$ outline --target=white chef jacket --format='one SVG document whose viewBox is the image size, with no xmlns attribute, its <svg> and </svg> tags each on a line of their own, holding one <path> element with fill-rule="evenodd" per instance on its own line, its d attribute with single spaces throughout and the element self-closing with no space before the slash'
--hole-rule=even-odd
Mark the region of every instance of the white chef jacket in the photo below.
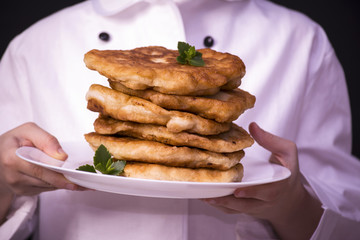
<svg viewBox="0 0 360 240">
<path fill-rule="evenodd" d="M 238 55 L 245 61 L 247 72 L 240 87 L 257 96 L 255 107 L 241 115 L 235 123 L 246 128 L 250 122 L 255 121 L 266 130 L 298 143 L 300 167 L 307 189 L 323 203 L 324 213 L 312 239 L 355 239 L 360 236 L 360 163 L 350 154 L 351 144 L 351 124 L 349 104 L 343 71 L 323 30 L 306 16 L 263 0 L 221 1 L 214 0 L 182 1 L 155 0 L 140 1 L 93 0 L 81 3 L 58 12 L 38 22 L 18 36 L 11 42 L 0 63 L 0 134 L 27 121 L 33 121 L 62 141 L 84 141 L 83 134 L 94 130 L 92 124 L 97 115 L 86 109 L 85 94 L 92 83 L 107 84 L 105 78 L 86 68 L 83 62 L 84 53 L 92 49 L 129 49 L 140 46 L 159 45 L 175 49 L 178 41 L 185 41 L 202 49 L 205 36 L 214 37 L 213 49 Z M 39 216 L 39 224 L 34 230 L 37 239 L 233 239 L 271 239 L 275 237 L 267 223 L 244 215 L 227 215 L 197 200 L 167 199 L 127 196 L 95 191 L 75 192 L 63 190 L 40 194 L 39 201 L 34 197 L 17 197 L 7 221 L 0 228 L 0 239 L 19 239 L 34 228 L 34 217 Z M 248 156 L 266 160 L 271 154 L 255 143 L 245 151 Z M 102 31 L 110 35 L 110 41 L 102 41 L 97 37 Z"/>
</svg>

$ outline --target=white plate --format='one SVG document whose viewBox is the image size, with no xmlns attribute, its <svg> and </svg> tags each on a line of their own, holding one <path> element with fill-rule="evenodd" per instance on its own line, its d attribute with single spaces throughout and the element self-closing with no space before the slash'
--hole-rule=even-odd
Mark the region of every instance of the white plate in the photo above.
<svg viewBox="0 0 360 240">
<path fill-rule="evenodd" d="M 31 147 L 21 147 L 15 152 L 19 157 L 29 162 L 63 174 L 70 181 L 84 187 L 101 191 L 129 195 L 150 197 L 173 198 L 210 198 L 230 195 L 238 188 L 274 182 L 282 180 L 290 176 L 290 171 L 282 166 L 246 157 L 241 161 L 244 166 L 244 176 L 242 182 L 234 183 L 211 183 L 189 182 L 162 181 L 130 178 L 92 173 L 75 170 L 78 166 L 85 164 L 92 164 L 94 153 L 87 143 L 63 143 L 62 146 L 69 156 L 65 162 L 57 160 L 48 156 L 38 149 Z"/>
</svg>

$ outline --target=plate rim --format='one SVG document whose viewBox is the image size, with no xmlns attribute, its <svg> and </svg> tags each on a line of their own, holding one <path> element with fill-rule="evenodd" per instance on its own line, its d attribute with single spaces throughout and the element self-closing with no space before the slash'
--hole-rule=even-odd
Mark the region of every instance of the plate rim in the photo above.
<svg viewBox="0 0 360 240">
<path fill-rule="evenodd" d="M 252 186 L 259 185 L 276 182 L 283 180 L 291 176 L 290 170 L 281 165 L 276 164 L 268 162 L 263 162 L 275 168 L 274 171 L 282 171 L 282 176 L 275 179 L 267 178 L 258 180 L 243 182 L 245 181 L 237 182 L 195 182 L 177 181 L 146 179 L 134 178 L 109 175 L 98 173 L 97 174 L 64 167 L 62 166 L 56 166 L 45 163 L 35 160 L 27 158 L 22 152 L 25 151 L 35 151 L 39 154 L 42 154 L 53 161 L 64 164 L 65 161 L 58 160 L 47 155 L 39 149 L 34 147 L 28 146 L 23 146 L 16 149 L 16 155 L 20 158 L 26 161 L 51 170 L 58 172 L 62 174 L 67 178 L 66 174 L 88 176 L 98 178 L 118 179 L 116 181 L 127 183 L 134 183 L 151 184 L 162 185 L 183 186 L 204 187 L 209 189 L 212 188 L 222 188 L 220 187 L 235 189 L 247 186 Z M 71 143 L 67 142 L 68 143 L 61 143 L 62 147 Z M 252 158 L 248 156 L 247 159 Z M 77 184 L 81 186 L 78 182 Z M 96 189 L 100 191 L 100 189 Z M 73 176 L 70 177 L 74 178 Z"/>
</svg>

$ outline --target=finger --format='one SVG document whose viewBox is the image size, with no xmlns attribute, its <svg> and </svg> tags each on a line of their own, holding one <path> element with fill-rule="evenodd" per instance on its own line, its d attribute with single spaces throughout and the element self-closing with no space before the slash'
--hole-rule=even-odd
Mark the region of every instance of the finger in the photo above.
<svg viewBox="0 0 360 240">
<path fill-rule="evenodd" d="M 68 180 L 61 174 L 42 167 L 29 163 L 26 162 L 20 169 L 20 172 L 29 177 L 34 178 L 39 180 L 45 184 L 49 184 L 55 188 L 73 190 L 77 190 L 78 186 L 72 183 Z M 39 187 L 44 186 L 41 184 L 39 184 Z"/>
<path fill-rule="evenodd" d="M 35 184 L 33 183 L 34 186 L 43 187 L 50 186 L 56 189 L 65 189 L 75 191 L 79 191 L 88 190 L 88 189 L 73 183 L 64 177 L 64 175 L 45 168 L 44 168 L 31 164 L 34 169 L 35 173 L 35 177 L 29 176 L 30 177 L 34 179 L 34 181 L 38 180 L 42 183 Z"/>
<path fill-rule="evenodd" d="M 204 201 L 217 208 L 225 212 L 234 213 L 238 213 L 255 214 L 261 212 L 261 210 L 268 206 L 268 203 L 257 199 L 247 198 L 240 199 L 236 198 L 232 195 L 218 198 L 205 199 Z"/>
<path fill-rule="evenodd" d="M 81 188 L 67 180 L 63 175 L 41 167 L 35 165 L 30 163 L 25 162 L 19 165 L 19 171 L 15 172 L 11 172 L 11 174 L 7 174 L 7 182 L 18 194 L 23 191 L 20 189 L 26 189 L 27 187 L 59 189 L 59 188 L 71 190 L 80 190 Z"/>
<path fill-rule="evenodd" d="M 26 123 L 21 126 L 17 129 L 19 136 L 20 140 L 22 141 L 21 145 L 33 146 L 41 150 L 50 156 L 60 160 L 64 160 L 67 158 L 67 154 L 64 151 L 56 138 L 52 135 L 39 127 L 34 123 Z M 29 140 L 31 136 L 31 141 Z"/>
<path fill-rule="evenodd" d="M 61 174 L 53 171 L 31 163 L 25 161 L 16 156 L 15 149 L 9 150 L 10 155 L 5 155 L 6 162 L 4 161 L 8 169 L 15 169 L 16 171 L 11 172 L 7 172 L 6 176 L 8 177 L 7 182 L 13 182 L 20 181 L 22 176 L 23 175 L 40 180 L 45 183 L 49 184 L 56 188 L 67 189 L 72 190 L 76 190 L 78 189 L 77 185 L 73 184 L 68 180 Z M 15 185 L 11 184 L 9 185 Z"/>
<path fill-rule="evenodd" d="M 12 186 L 12 190 L 15 194 L 20 195 L 24 195 L 29 196 L 36 195 L 42 192 L 57 190 L 58 188 L 55 187 L 38 179 L 33 178 L 25 175 L 24 174 L 18 182 L 19 183 Z"/>
<path fill-rule="evenodd" d="M 53 187 L 51 188 L 47 188 L 35 187 L 29 186 L 24 190 L 26 191 L 16 192 L 17 191 L 13 192 L 19 196 L 32 196 L 37 195 L 43 192 L 48 192 L 53 191 L 58 189 Z"/>
<path fill-rule="evenodd" d="M 278 163 L 290 169 L 294 169 L 293 168 L 292 162 L 288 161 L 290 159 L 297 159 L 297 150 L 296 146 L 292 141 L 279 137 L 261 129 L 257 124 L 253 122 L 249 126 L 249 131 L 252 136 L 257 143 L 272 153 L 272 158 L 269 160 L 272 162 Z"/>
<path fill-rule="evenodd" d="M 237 198 L 246 198 L 250 199 L 250 198 L 259 200 L 267 202 L 275 201 L 282 195 L 283 191 L 284 188 L 285 190 L 288 184 L 288 180 L 286 179 L 281 181 L 272 183 L 253 186 L 240 188 L 235 190 L 233 195 Z"/>
<path fill-rule="evenodd" d="M 18 172 L 12 172 L 12 174 L 7 176 L 6 180 L 11 189 L 12 192 L 18 195 L 31 195 L 38 194 L 40 190 L 41 191 L 45 191 L 54 190 L 57 188 L 55 187 L 50 185 L 50 184 L 43 181 L 23 174 Z"/>
<path fill-rule="evenodd" d="M 288 150 L 289 146 L 294 147 L 294 143 L 286 139 L 279 137 L 268 132 L 259 127 L 255 122 L 254 122 L 249 125 L 249 130 L 252 136 L 259 145 L 260 145 L 269 151 L 273 153 L 279 154 L 282 155 L 286 155 L 288 154 Z"/>
</svg>

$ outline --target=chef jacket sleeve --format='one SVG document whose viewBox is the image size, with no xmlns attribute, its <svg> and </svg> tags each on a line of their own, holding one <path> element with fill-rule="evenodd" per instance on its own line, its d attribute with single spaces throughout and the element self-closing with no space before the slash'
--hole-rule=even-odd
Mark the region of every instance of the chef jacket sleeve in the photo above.
<svg viewBox="0 0 360 240">
<path fill-rule="evenodd" d="M 12 205 L 6 220 L 0 227 L 0 239 L 25 239 L 30 236 L 33 232 L 36 226 L 37 222 L 37 215 L 36 213 L 38 197 L 36 196 L 28 197 L 30 196 L 20 196 L 15 199 Z"/>
<path fill-rule="evenodd" d="M 27 62 L 21 57 L 21 51 L 19 47 L 19 38 L 15 38 L 9 45 L 0 62 L 0 116 L 6 116 L 6 118 L 2 118 L 0 126 L 0 134 L 10 130 L 27 121 L 32 121 L 31 104 L 30 98 L 29 83 L 26 74 Z M 38 197 L 18 196 L 14 201 L 6 220 L 0 227 L 0 239 L 25 239 L 32 232 L 37 221 L 35 211 L 37 207 Z"/>
<path fill-rule="evenodd" d="M 311 239 L 357 239 L 360 235 L 360 161 L 351 155 L 351 116 L 348 95 L 344 74 L 341 66 L 323 31 L 319 28 L 319 32 L 314 39 L 312 57 L 309 62 L 309 69 L 306 90 L 303 95 L 303 102 L 301 114 L 301 122 L 298 126 L 298 136 L 295 140 L 298 146 L 300 170 L 317 197 L 322 203 L 324 211 L 320 222 Z"/>
<path fill-rule="evenodd" d="M 2 118 L 0 126 L 0 134 L 10 130 L 28 121 L 33 121 L 33 117 L 31 101 L 31 89 L 40 86 L 36 86 L 36 79 L 30 83 L 27 72 L 29 68 L 29 64 L 22 53 L 22 49 L 21 38 L 16 37 L 9 45 L 0 62 L 0 116 L 6 116 L 6 118 Z M 36 62 L 36 55 L 32 61 Z"/>
</svg>

